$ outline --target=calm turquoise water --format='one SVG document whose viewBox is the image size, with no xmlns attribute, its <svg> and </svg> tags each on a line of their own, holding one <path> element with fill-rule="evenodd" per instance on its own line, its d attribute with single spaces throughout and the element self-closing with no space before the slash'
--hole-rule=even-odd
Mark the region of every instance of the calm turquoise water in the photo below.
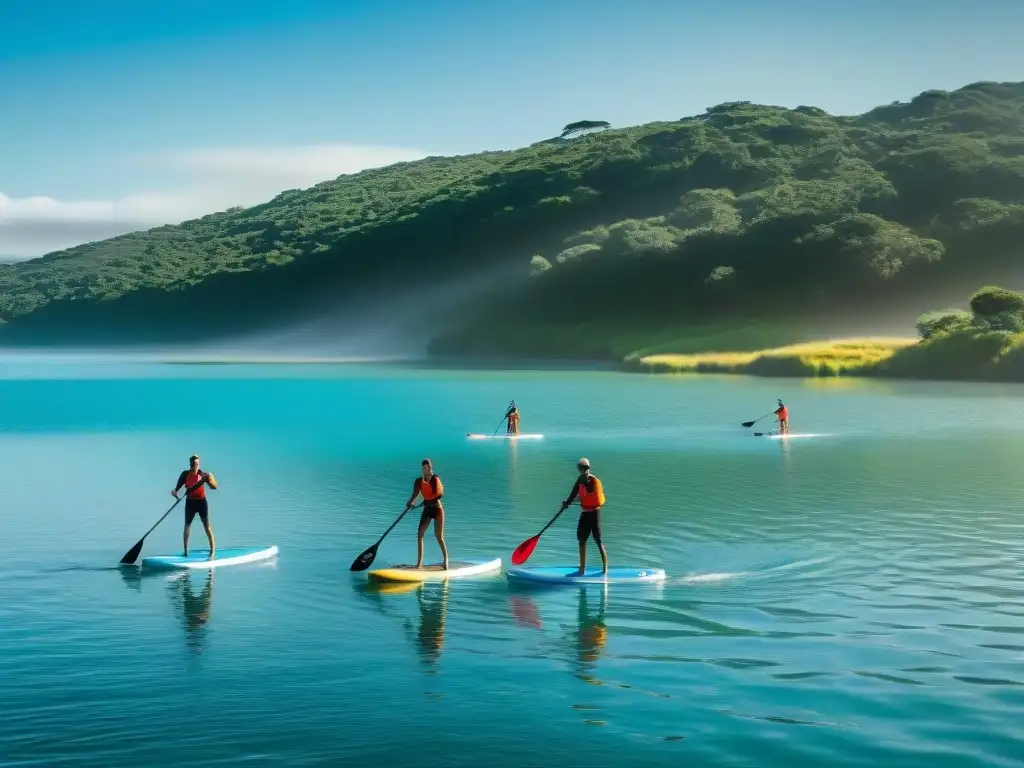
<svg viewBox="0 0 1024 768">
<path fill-rule="evenodd" d="M 1024 390 L 1012 387 L 629 376 L 605 373 L 446 372 L 361 366 L 283 368 L 8 362 L 0 370 L 0 457 L 5 469 L 0 569 L 0 766 L 229 766 L 425 765 L 438 766 L 1004 766 L 1024 764 L 1024 514 L 1020 509 L 1024 452 Z M 670 577 L 665 586 L 514 588 L 500 577 L 376 593 L 347 567 L 400 513 L 421 458 L 430 455 L 445 482 L 451 557 L 502 555 L 544 526 L 570 487 L 580 455 L 589 456 L 609 495 L 603 526 L 612 563 L 664 566 Z M 220 547 L 277 543 L 276 562 L 173 577 L 119 569 L 116 561 L 173 503 L 168 491 L 193 451 L 221 482 L 210 503 Z M 780 395 L 791 408 L 793 430 L 821 435 L 786 443 L 754 438 L 738 424 L 769 410 Z M 491 432 L 513 396 L 523 409 L 523 430 L 546 433 L 538 443 L 470 442 L 465 432 Z M 574 517 L 569 512 L 544 535 L 531 564 L 572 563 L 575 556 Z M 416 556 L 411 514 L 382 545 L 376 566 Z M 143 555 L 179 551 L 182 514 L 177 509 L 147 540 Z M 428 533 L 428 558 L 438 553 Z"/>
</svg>

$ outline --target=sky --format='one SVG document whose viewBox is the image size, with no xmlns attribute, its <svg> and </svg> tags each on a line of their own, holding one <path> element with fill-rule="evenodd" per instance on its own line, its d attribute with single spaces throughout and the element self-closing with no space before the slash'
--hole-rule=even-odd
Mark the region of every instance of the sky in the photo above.
<svg viewBox="0 0 1024 768">
<path fill-rule="evenodd" d="M 279 192 L 369 168 L 423 157 L 515 148 L 557 135 L 565 124 L 582 119 L 606 120 L 616 127 L 687 117 L 724 101 L 744 100 L 788 106 L 815 105 L 837 114 L 854 114 L 934 88 L 954 89 L 979 80 L 1024 81 L 1024 3 L 1013 0 L 793 0 L 712 2 L 684 0 L 387 0 L 170 0 L 156 3 L 122 0 L 55 0 L 48 2 L 0 2 L 0 259 L 27 258 L 86 242 L 264 201 Z"/>
</svg>

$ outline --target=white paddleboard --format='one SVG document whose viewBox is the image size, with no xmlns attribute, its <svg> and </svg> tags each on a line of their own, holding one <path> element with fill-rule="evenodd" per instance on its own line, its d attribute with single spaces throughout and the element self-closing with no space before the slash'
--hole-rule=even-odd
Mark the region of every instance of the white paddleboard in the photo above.
<svg viewBox="0 0 1024 768">
<path fill-rule="evenodd" d="M 508 567 L 506 574 L 508 578 L 524 581 L 567 584 L 578 583 L 626 583 L 659 582 L 665 580 L 666 574 L 663 569 L 625 566 L 610 567 L 607 574 L 603 574 L 601 567 L 588 567 L 583 575 L 577 575 L 578 566 L 538 566 L 534 567 Z"/>
<path fill-rule="evenodd" d="M 410 565 L 394 565 L 388 568 L 369 571 L 368 577 L 377 581 L 396 582 L 411 582 L 442 581 L 450 579 L 479 575 L 500 570 L 502 562 L 500 558 L 466 558 L 449 561 L 449 569 L 443 570 L 443 563 L 435 563 L 416 568 Z"/>
<path fill-rule="evenodd" d="M 814 433 L 791 433 L 787 434 L 771 433 L 755 433 L 755 436 L 763 437 L 771 439 L 792 439 L 818 437 L 824 436 L 825 435 Z"/>
<path fill-rule="evenodd" d="M 507 434 L 491 435 L 487 435 L 471 433 L 467 433 L 468 439 L 483 440 L 513 440 L 542 439 L 545 435 L 536 433 L 513 435 Z"/>
<path fill-rule="evenodd" d="M 213 561 L 209 559 L 209 549 L 192 550 L 187 557 L 180 555 L 159 555 L 142 558 L 142 568 L 162 569 L 206 569 L 223 566 L 255 562 L 268 559 L 277 555 L 278 549 L 277 545 L 225 548 L 217 548 Z"/>
</svg>

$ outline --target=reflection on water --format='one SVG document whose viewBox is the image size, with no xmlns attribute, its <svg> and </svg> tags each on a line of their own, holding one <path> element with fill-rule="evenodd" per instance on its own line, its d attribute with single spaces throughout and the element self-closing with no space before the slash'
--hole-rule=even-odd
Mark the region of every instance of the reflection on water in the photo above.
<svg viewBox="0 0 1024 768">
<path fill-rule="evenodd" d="M 588 683 L 597 684 L 602 682 L 592 675 L 607 643 L 607 630 L 605 615 L 607 606 L 608 586 L 604 585 L 600 590 L 579 589 L 578 600 L 577 627 L 575 632 L 578 669 L 577 676 Z M 594 600 L 595 606 L 590 606 L 590 594 L 597 591 L 601 594 Z"/>
<path fill-rule="evenodd" d="M 202 585 L 199 589 L 193 581 L 193 574 L 186 572 L 168 581 L 168 587 L 172 600 L 181 611 L 182 623 L 186 633 L 186 645 L 193 653 L 202 653 L 204 649 L 205 633 L 207 622 L 209 621 L 212 596 L 214 573 L 213 569 L 207 569 L 204 577 L 197 577 L 196 581 L 202 580 Z"/>
<path fill-rule="evenodd" d="M 450 586 L 448 581 L 422 583 L 382 583 L 370 582 L 356 585 L 356 593 L 372 601 L 384 615 L 392 615 L 392 611 L 409 604 L 398 596 L 414 592 L 419 615 L 414 629 L 412 619 L 406 619 L 403 624 L 413 637 L 419 657 L 431 670 L 439 659 L 444 646 Z"/>
<path fill-rule="evenodd" d="M 135 590 L 141 593 L 142 573 L 141 569 L 135 566 L 125 567 L 123 566 L 119 568 L 121 576 L 126 585 Z"/>
<path fill-rule="evenodd" d="M 173 604 L 180 612 L 182 623 L 186 633 L 186 644 L 190 651 L 200 654 L 203 650 L 206 626 L 209 620 L 212 600 L 214 569 L 207 569 L 203 576 L 185 570 L 167 577 L 166 572 L 147 572 L 136 566 L 121 566 L 119 570 L 123 581 L 131 589 L 141 592 L 143 582 L 147 580 L 166 580 L 168 591 Z"/>
<path fill-rule="evenodd" d="M 448 581 L 424 584 L 415 592 L 420 614 L 419 621 L 416 631 L 417 649 L 421 659 L 429 667 L 433 667 L 439 660 L 445 639 L 445 628 L 450 587 Z"/>
<path fill-rule="evenodd" d="M 571 664 L 574 676 L 591 684 L 601 684 L 594 674 L 607 642 L 608 636 L 606 613 L 608 601 L 608 584 L 600 585 L 590 585 L 578 588 L 576 619 L 568 634 Z M 544 626 L 540 610 L 534 598 L 525 587 L 520 591 L 514 591 L 509 596 L 509 603 L 514 623 L 519 627 L 539 630 L 543 630 Z"/>
</svg>

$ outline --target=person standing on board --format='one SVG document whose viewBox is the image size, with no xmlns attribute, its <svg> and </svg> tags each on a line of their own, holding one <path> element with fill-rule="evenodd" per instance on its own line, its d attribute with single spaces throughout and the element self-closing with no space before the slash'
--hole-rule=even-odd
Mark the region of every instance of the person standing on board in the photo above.
<svg viewBox="0 0 1024 768">
<path fill-rule="evenodd" d="M 505 415 L 507 422 L 507 434 L 518 436 L 519 432 L 519 427 L 520 413 L 513 399 Z"/>
<path fill-rule="evenodd" d="M 508 432 L 509 434 L 518 436 L 519 432 L 519 409 L 516 405 L 514 400 L 512 400 L 512 406 L 504 417 L 509 420 Z"/>
<path fill-rule="evenodd" d="M 780 434 L 789 434 L 788 408 L 783 403 L 780 398 L 778 401 L 778 407 L 774 412 L 778 419 L 779 425 L 779 430 Z"/>
<path fill-rule="evenodd" d="M 189 489 L 185 501 L 185 519 L 183 537 L 184 556 L 188 557 L 188 548 L 190 528 L 195 516 L 199 516 L 209 541 L 210 549 L 210 560 L 215 557 L 215 537 L 209 522 L 208 502 L 206 498 L 205 485 L 217 490 L 216 480 L 212 473 L 201 471 L 200 466 L 200 456 L 192 455 L 189 460 L 189 469 L 182 471 L 179 476 L 176 486 L 170 493 L 178 499 L 178 492 L 183 486 Z"/>
<path fill-rule="evenodd" d="M 441 479 L 433 471 L 432 462 L 428 457 L 421 462 L 422 474 L 415 479 L 411 495 L 406 506 L 407 510 L 412 508 L 417 497 L 423 496 L 423 510 L 420 518 L 417 535 L 417 558 L 415 568 L 421 568 L 423 556 L 423 539 L 427 529 L 433 519 L 435 536 L 443 556 L 443 569 L 447 571 L 449 563 L 448 553 L 444 539 L 444 511 L 441 501 L 444 491 Z"/>
<path fill-rule="evenodd" d="M 602 540 L 600 522 L 600 510 L 606 500 L 601 481 L 591 473 L 590 461 L 586 458 L 581 458 L 578 463 L 579 475 L 568 498 L 562 504 L 563 512 L 577 498 L 579 498 L 581 511 L 577 527 L 577 537 L 579 544 L 579 555 L 580 567 L 578 572 L 572 575 L 583 575 L 585 571 L 587 539 L 592 535 L 601 555 L 603 567 L 603 574 L 607 574 L 608 565 L 606 551 Z"/>
</svg>

